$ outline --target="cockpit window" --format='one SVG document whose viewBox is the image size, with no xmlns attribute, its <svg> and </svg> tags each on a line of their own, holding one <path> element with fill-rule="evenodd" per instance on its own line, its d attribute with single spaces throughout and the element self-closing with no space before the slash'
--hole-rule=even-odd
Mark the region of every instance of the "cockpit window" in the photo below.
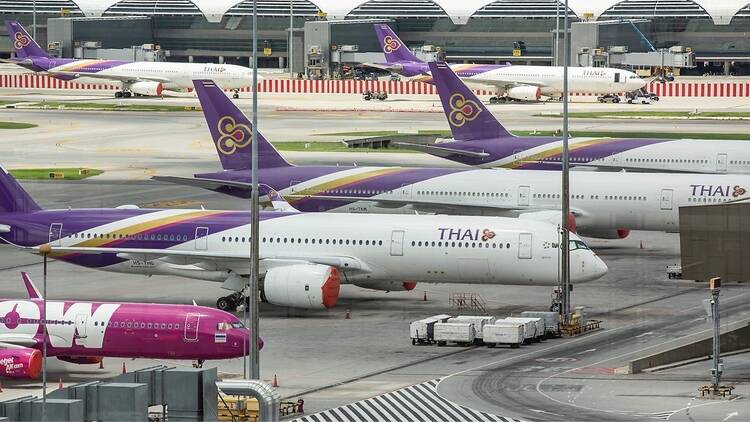
<svg viewBox="0 0 750 422">
<path fill-rule="evenodd" d="M 243 328 L 245 327 L 243 323 L 239 321 L 237 321 L 232 323 L 231 324 L 232 328 Z"/>
<path fill-rule="evenodd" d="M 582 249 L 587 250 L 589 249 L 587 245 L 582 241 L 581 240 L 571 239 L 569 243 L 569 247 L 570 251 L 573 251 L 578 249 Z"/>
</svg>

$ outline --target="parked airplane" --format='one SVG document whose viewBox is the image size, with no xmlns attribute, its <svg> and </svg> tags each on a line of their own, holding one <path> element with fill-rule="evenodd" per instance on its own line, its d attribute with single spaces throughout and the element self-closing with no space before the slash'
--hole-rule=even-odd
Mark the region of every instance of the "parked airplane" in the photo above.
<svg viewBox="0 0 750 422">
<path fill-rule="evenodd" d="M 342 214 L 335 216 L 321 213 L 263 212 L 260 216 L 260 248 L 263 299 L 277 305 L 306 308 L 329 308 L 336 304 L 341 281 L 379 290 L 412 290 L 416 282 L 512 284 L 557 284 L 559 231 L 556 226 L 544 222 L 495 217 Z M 0 240 L 39 254 L 39 247 L 50 243 L 53 258 L 78 265 L 107 271 L 154 275 L 174 275 L 224 283 L 221 287 L 239 292 L 219 299 L 217 306 L 223 310 L 242 302 L 242 291 L 248 283 L 250 216 L 248 212 L 177 209 L 141 209 L 137 208 L 42 210 L 6 170 L 0 167 Z M 597 279 L 607 272 L 607 266 L 574 235 L 571 242 L 572 281 Z M 247 139 L 237 134 L 233 142 L 240 143 Z"/>
<path fill-rule="evenodd" d="M 192 79 L 211 78 L 223 88 L 234 90 L 234 97 L 238 98 L 238 89 L 251 86 L 252 82 L 252 70 L 245 67 L 226 64 L 216 64 L 153 62 L 135 62 L 118 60 L 78 59 L 67 59 L 50 57 L 17 21 L 5 21 L 6 29 L 17 56 L 6 61 L 37 72 L 44 72 L 56 78 L 64 80 L 80 79 L 82 83 L 100 83 L 108 81 L 120 82 L 122 89 L 114 93 L 116 98 L 132 96 L 130 95 L 160 96 L 164 90 L 187 89 L 192 87 Z"/>
<path fill-rule="evenodd" d="M 558 223 L 560 202 L 561 189 L 560 172 L 552 171 L 452 168 L 355 167 L 351 166 L 295 166 L 287 162 L 262 134 L 258 132 L 259 168 L 259 182 L 277 190 L 299 210 L 309 212 L 325 211 L 359 213 L 431 213 L 518 217 Z M 609 172 L 597 173 L 579 171 L 571 173 L 571 219 L 579 235 L 600 238 L 623 238 L 631 230 L 678 231 L 679 206 L 724 202 L 749 197 L 750 175 L 730 175 L 660 174 Z M 194 178 L 154 176 L 154 179 L 203 188 L 243 198 L 250 196 L 250 150 L 251 122 L 212 81 L 195 81 L 195 87 L 223 169 L 219 172 L 196 174 Z"/>
<path fill-rule="evenodd" d="M 59 301 L 47 300 L 45 313 L 43 298 L 26 272 L 21 275 L 30 299 L 0 299 L 0 377 L 23 378 L 37 378 L 42 368 L 42 348 L 46 341 L 48 356 L 67 362 L 78 364 L 97 364 L 105 357 L 197 360 L 200 366 L 204 361 L 242 357 L 250 338 L 248 330 L 238 318 L 227 312 L 195 305 L 144 304 L 139 303 Z M 42 319 L 46 319 L 47 337 L 43 335 Z"/>
<path fill-rule="evenodd" d="M 465 83 L 492 87 L 498 95 L 491 98 L 490 103 L 503 102 L 509 99 L 524 101 L 539 101 L 542 96 L 557 98 L 562 97 L 563 85 L 563 66 L 546 66 L 512 65 L 508 64 L 499 65 L 487 64 L 451 64 L 450 66 Z M 646 82 L 633 72 L 621 69 L 601 67 L 578 67 L 570 66 L 569 71 L 569 93 L 611 93 L 632 92 L 645 86 Z M 425 82 L 433 83 L 428 64 L 414 55 L 387 24 L 374 24 L 375 31 L 386 58 L 386 63 L 366 63 L 367 66 L 383 69 Z"/>
<path fill-rule="evenodd" d="M 500 167 L 514 169 L 560 170 L 562 157 L 562 139 L 558 137 L 528 136 L 522 137 L 512 135 L 492 114 L 445 63 L 429 63 L 431 71 L 454 138 L 429 145 L 398 142 L 399 146 L 422 151 L 468 165 L 483 167 Z M 724 173 L 750 173 L 750 151 L 747 141 L 681 139 L 604 138 L 577 137 L 569 139 L 571 167 L 616 171 L 629 170 L 653 172 Z"/>
</svg>

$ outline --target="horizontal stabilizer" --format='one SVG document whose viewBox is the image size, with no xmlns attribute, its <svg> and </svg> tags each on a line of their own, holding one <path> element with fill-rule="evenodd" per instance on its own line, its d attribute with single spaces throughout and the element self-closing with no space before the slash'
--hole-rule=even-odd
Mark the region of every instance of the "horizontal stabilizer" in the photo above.
<svg viewBox="0 0 750 422">
<path fill-rule="evenodd" d="M 407 149 L 425 152 L 440 157 L 448 157 L 456 155 L 473 158 L 484 158 L 490 156 L 490 154 L 485 152 L 468 151 L 464 150 L 445 147 L 441 146 L 420 144 L 401 142 L 394 142 L 393 144 Z"/>
</svg>

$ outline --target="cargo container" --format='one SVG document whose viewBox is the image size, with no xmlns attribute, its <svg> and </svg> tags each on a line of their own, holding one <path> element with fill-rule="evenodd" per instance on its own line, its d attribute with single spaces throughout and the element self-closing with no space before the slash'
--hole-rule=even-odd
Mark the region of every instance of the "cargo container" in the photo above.
<svg viewBox="0 0 750 422">
<path fill-rule="evenodd" d="M 438 322 L 445 322 L 452 317 L 450 315 L 440 314 L 417 321 L 412 322 L 410 325 L 410 335 L 413 345 L 420 344 L 432 344 L 434 341 L 433 336 L 434 338 L 433 332 L 434 324 Z"/>
<path fill-rule="evenodd" d="M 488 324 L 484 325 L 483 336 L 483 341 L 488 347 L 492 348 L 502 344 L 508 344 L 512 348 L 518 348 L 524 341 L 524 323 L 516 322 L 498 321 L 493 324 Z"/>
<path fill-rule="evenodd" d="M 521 317 L 543 318 L 544 322 L 545 330 L 545 335 L 547 338 L 554 337 L 558 337 L 561 335 L 560 326 L 560 317 L 559 313 L 555 312 L 547 311 L 525 311 L 521 313 Z"/>
<path fill-rule="evenodd" d="M 491 324 L 495 322 L 495 317 L 489 316 L 478 316 L 460 315 L 455 317 L 448 320 L 447 322 L 470 322 L 474 324 L 474 328 L 476 333 L 476 338 L 481 340 L 483 336 L 483 327 L 488 324 Z"/>
<path fill-rule="evenodd" d="M 434 340 L 438 346 L 443 346 L 449 343 L 455 343 L 466 346 L 472 344 L 476 338 L 476 334 L 473 323 L 469 322 L 460 322 L 446 323 L 438 322 L 434 324 Z"/>
<path fill-rule="evenodd" d="M 539 342 L 544 332 L 544 321 L 540 318 L 510 317 L 506 317 L 503 321 L 524 323 L 524 335 L 527 343 L 535 342 Z"/>
</svg>

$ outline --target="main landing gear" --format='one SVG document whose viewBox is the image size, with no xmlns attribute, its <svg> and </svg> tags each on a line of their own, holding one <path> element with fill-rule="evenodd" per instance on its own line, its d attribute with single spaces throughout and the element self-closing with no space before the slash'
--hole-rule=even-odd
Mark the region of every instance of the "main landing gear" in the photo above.
<svg viewBox="0 0 750 422">
<path fill-rule="evenodd" d="M 222 297 L 217 300 L 216 307 L 223 311 L 231 312 L 236 310 L 239 306 L 244 304 L 246 308 L 249 304 L 249 298 L 245 297 L 241 292 L 236 292 L 231 295 Z"/>
<path fill-rule="evenodd" d="M 232 97 L 234 99 L 239 99 L 239 90 L 234 90 L 234 93 Z"/>
<path fill-rule="evenodd" d="M 115 98 L 130 98 L 132 95 L 133 94 L 129 91 L 118 91 L 114 93 Z"/>
<path fill-rule="evenodd" d="M 490 104 L 497 104 L 504 103 L 508 101 L 508 98 L 504 96 L 494 96 L 489 99 Z"/>
<path fill-rule="evenodd" d="M 203 359 L 200 359 L 193 361 L 193 365 L 192 363 L 193 368 L 202 368 L 204 361 Z"/>
</svg>

